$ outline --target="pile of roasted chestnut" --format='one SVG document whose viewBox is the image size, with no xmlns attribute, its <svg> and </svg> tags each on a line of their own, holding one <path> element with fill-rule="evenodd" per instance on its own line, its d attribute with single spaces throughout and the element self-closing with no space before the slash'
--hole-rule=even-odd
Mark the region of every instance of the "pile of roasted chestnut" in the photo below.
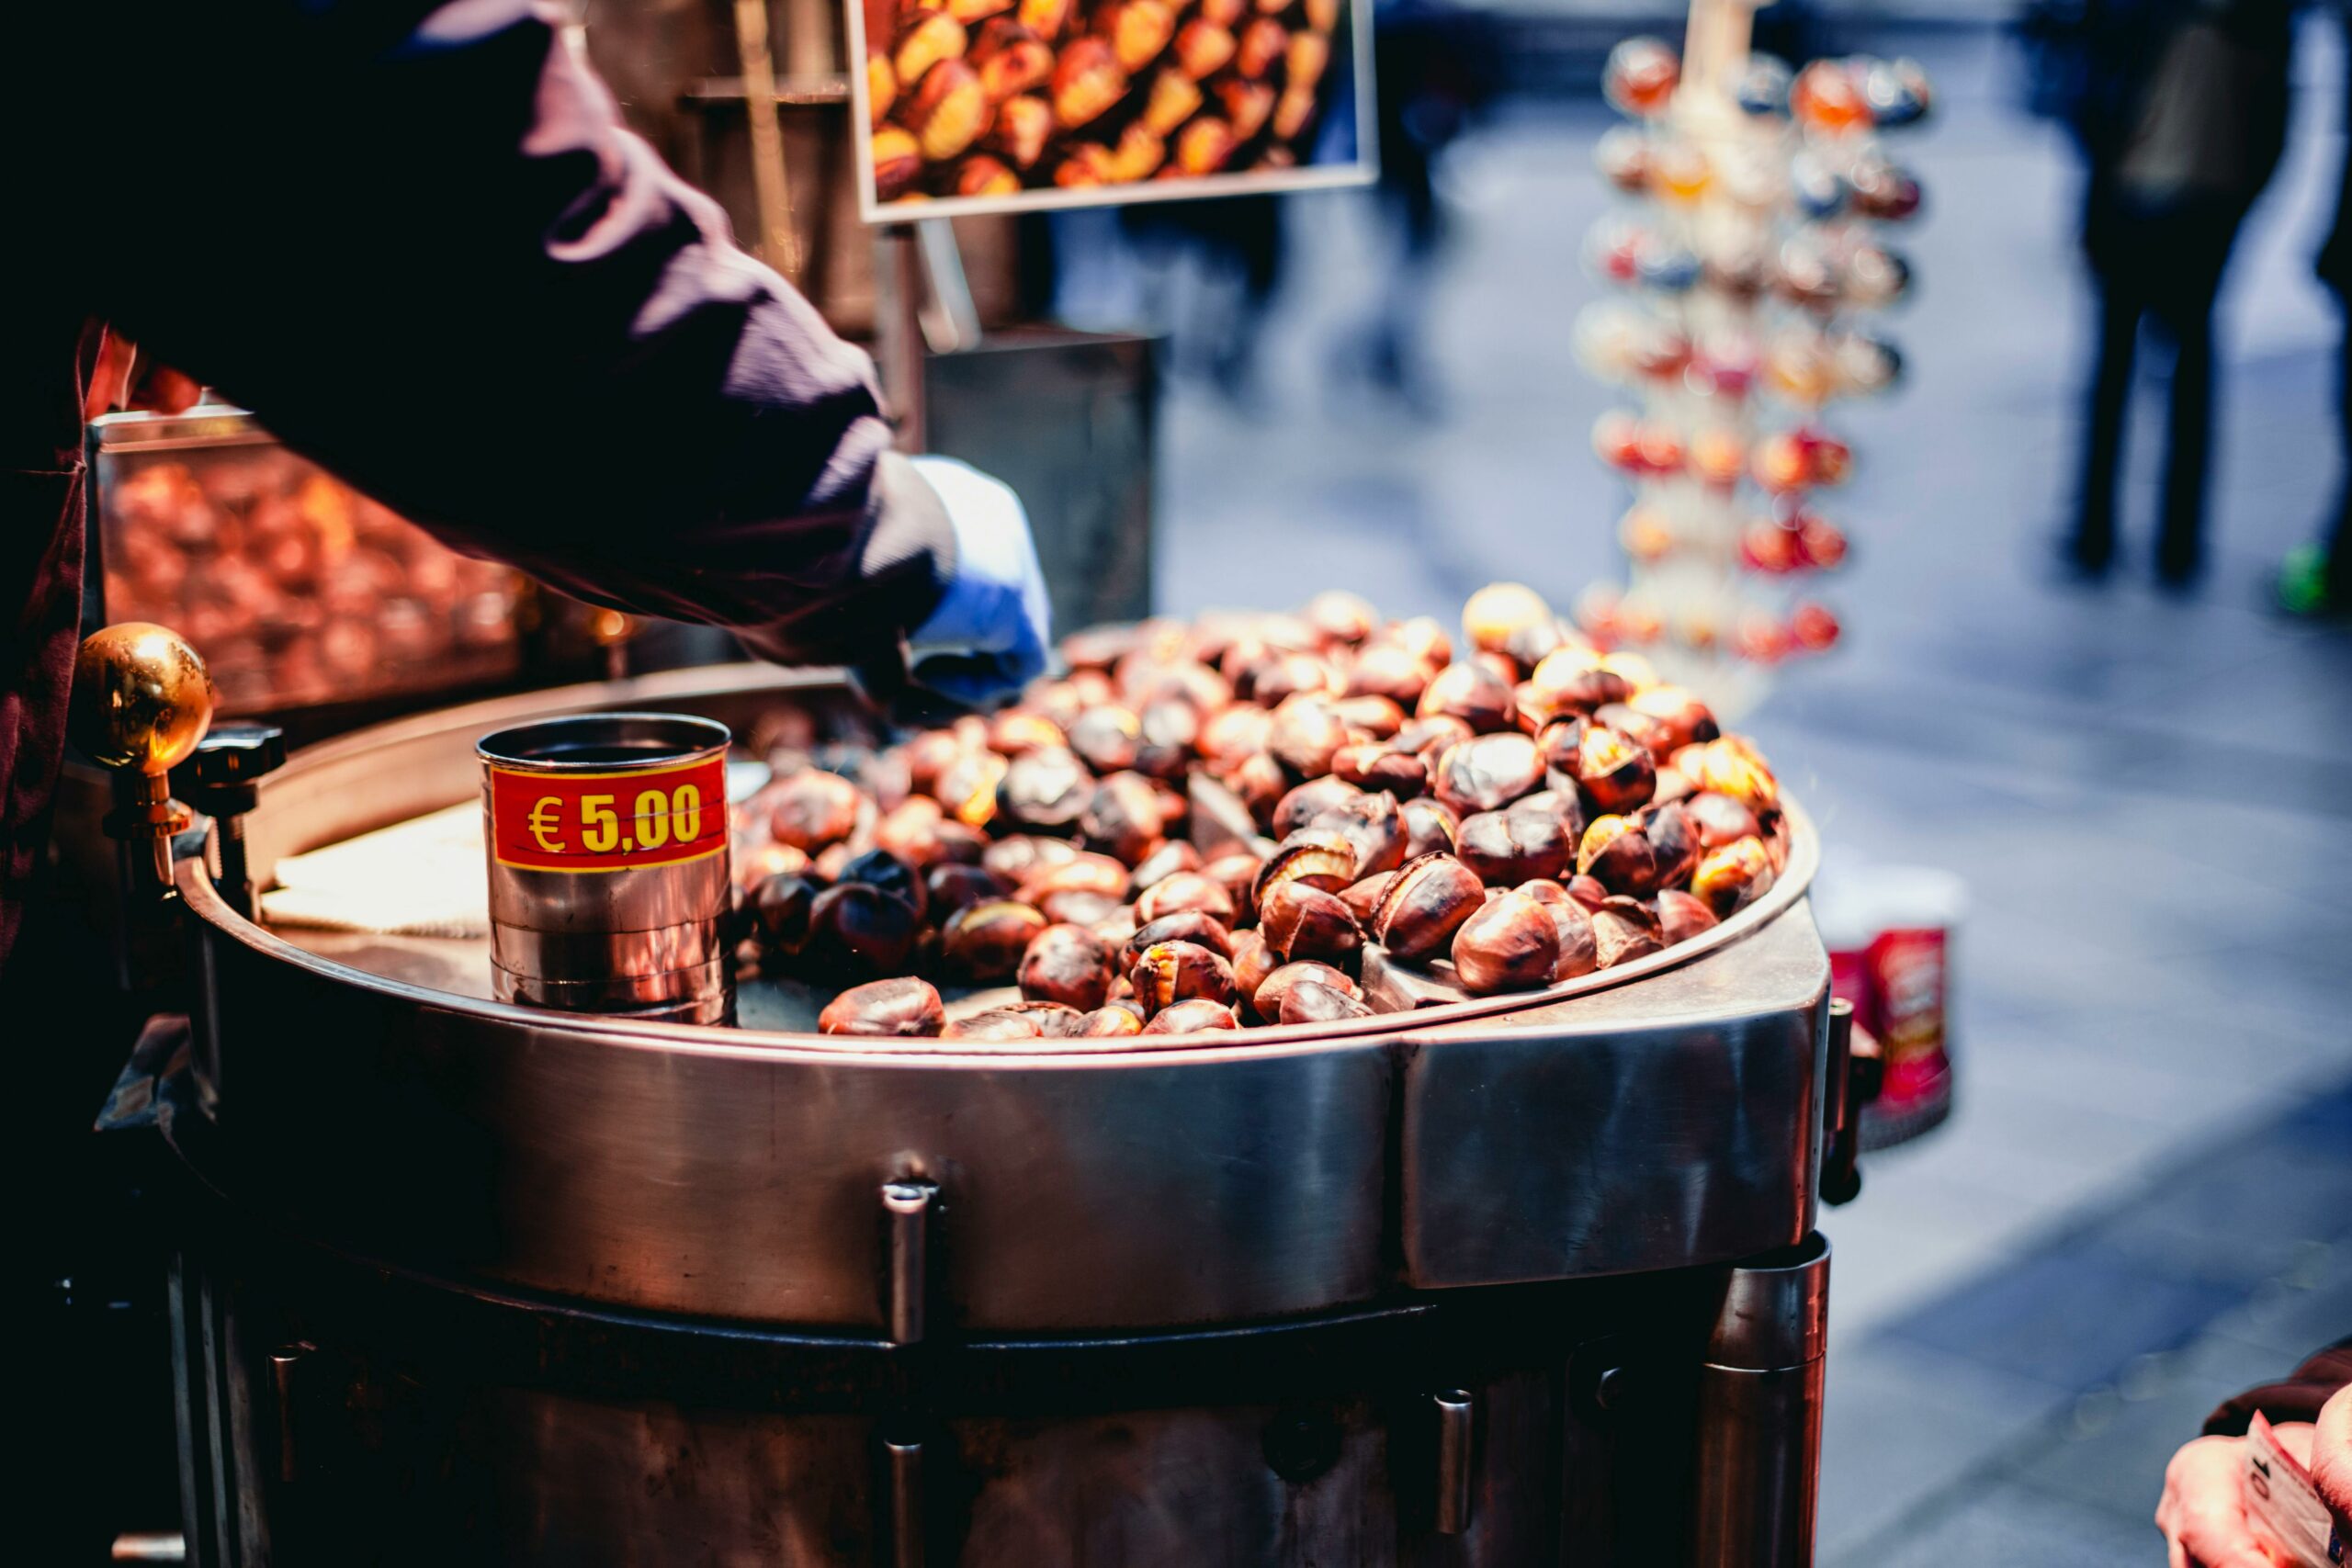
<svg viewBox="0 0 2352 1568">
<path fill-rule="evenodd" d="M 1070 189 L 1295 166 L 1307 151 L 1332 83 L 1348 67 L 1341 0 L 865 0 L 866 83 L 876 197 L 882 203 L 936 197 L 998 197 L 1030 188 Z"/>
<path fill-rule="evenodd" d="M 1086 632 L 1062 645 L 1069 673 L 1035 683 L 1019 705 L 822 767 L 786 749 L 775 779 L 735 811 L 740 935 L 747 963 L 843 991 L 822 1010 L 824 1032 L 1004 1042 L 1329 1021 L 1549 985 L 1644 957 L 1708 929 L 1770 888 L 1787 863 L 1789 830 L 1771 771 L 1690 691 L 1657 682 L 1640 657 L 1599 651 L 1526 587 L 1498 583 L 1470 599 L 1460 647 L 1430 618 L 1385 624 L 1354 595 L 1326 592 L 1295 615 L 1227 615 Z M 984 1010 L 949 1020 L 934 980 L 979 992 Z"/>
</svg>

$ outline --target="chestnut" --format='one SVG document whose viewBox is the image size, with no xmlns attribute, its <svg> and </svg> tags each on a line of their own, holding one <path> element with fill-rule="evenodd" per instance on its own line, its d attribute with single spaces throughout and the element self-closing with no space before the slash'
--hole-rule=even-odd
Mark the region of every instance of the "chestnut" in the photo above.
<svg viewBox="0 0 2352 1568">
<path fill-rule="evenodd" d="M 813 907 L 819 888 L 803 875 L 785 874 L 766 878 L 752 890 L 749 904 L 757 937 L 765 950 L 787 956 L 797 955 L 808 942 Z"/>
<path fill-rule="evenodd" d="M 1189 122 L 1177 136 L 1175 167 L 1181 174 L 1191 176 L 1205 175 L 1222 169 L 1239 143 L 1230 125 L 1216 117 L 1204 115 Z"/>
<path fill-rule="evenodd" d="M 1702 850 L 1712 850 L 1743 838 L 1761 838 L 1763 829 L 1755 812 L 1735 797 L 1710 791 L 1702 791 L 1688 797 L 1682 804 Z"/>
<path fill-rule="evenodd" d="M 1140 71 L 1160 54 L 1175 33 L 1176 22 L 1175 9 L 1162 0 L 1116 0 L 1096 17 L 1096 26 L 1111 42 L 1121 68 L 1131 74 Z"/>
<path fill-rule="evenodd" d="M 810 933 L 804 960 L 814 974 L 830 978 L 896 974 L 906 969 L 922 926 L 911 905 L 869 883 L 850 883 L 828 888 L 817 896 L 810 908 Z"/>
<path fill-rule="evenodd" d="M 1028 947 L 1049 925 L 1046 915 L 1035 908 L 1005 898 L 973 904 L 956 911 L 941 930 L 942 958 L 952 970 L 978 983 L 998 984 L 1014 977 Z"/>
<path fill-rule="evenodd" d="M 1323 813 L 1355 801 L 1363 792 L 1344 779 L 1329 775 L 1312 778 L 1283 794 L 1272 813 L 1271 829 L 1277 837 L 1285 837 L 1313 824 Z"/>
<path fill-rule="evenodd" d="M 1240 23 L 1248 9 L 1249 0 L 1200 0 L 1199 10 L 1201 16 L 1216 26 L 1229 28 Z"/>
<path fill-rule="evenodd" d="M 1676 801 L 1648 807 L 1641 818 L 1642 829 L 1654 850 L 1657 869 L 1657 886 L 1668 886 L 1683 881 L 1693 868 L 1702 849 L 1699 832 L 1685 806 Z"/>
<path fill-rule="evenodd" d="M 1154 135 L 1163 138 L 1176 131 L 1200 107 L 1204 97 L 1196 82 L 1181 69 L 1171 68 L 1159 71 L 1148 90 L 1140 123 Z"/>
<path fill-rule="evenodd" d="M 1082 892 L 1098 896 L 1114 905 L 1125 900 L 1131 887 L 1131 875 L 1123 862 L 1098 852 L 1081 852 L 1065 860 L 1039 865 L 1021 880 L 1019 897 L 1025 901 L 1042 904 L 1045 899 L 1061 893 Z"/>
<path fill-rule="evenodd" d="M 1156 1013 L 1142 1029 L 1141 1033 L 1182 1033 L 1221 1030 L 1236 1030 L 1241 1026 L 1233 1007 L 1206 998 L 1192 998 L 1174 1003 Z"/>
<path fill-rule="evenodd" d="M 769 832 L 777 841 L 812 854 L 847 837 L 855 828 L 862 800 L 851 781 L 833 773 L 809 768 L 784 782 L 775 795 L 769 816 Z"/>
<path fill-rule="evenodd" d="M 1102 1007 L 1086 1013 L 1081 1020 L 1079 1032 L 1081 1037 L 1097 1038 L 1125 1037 L 1141 1032 L 1144 1021 L 1139 1013 L 1130 1007 L 1114 1004 Z"/>
<path fill-rule="evenodd" d="M 1080 851 L 1067 840 L 1035 835 L 1016 835 L 991 841 L 982 854 L 979 864 L 998 877 L 1017 886 L 1034 873 L 1049 866 L 1068 863 L 1078 856 Z"/>
<path fill-rule="evenodd" d="M 1663 942 L 1669 946 L 1688 940 L 1718 924 L 1718 918 L 1705 902 L 1692 894 L 1674 889 L 1668 889 L 1657 894 L 1655 903 Z"/>
<path fill-rule="evenodd" d="M 1075 8 L 1075 0 L 1019 0 L 1017 14 L 1022 23 L 1049 43 L 1057 39 L 1070 20 Z M 1081 643 L 1085 633 L 1065 641 L 1065 657 L 1071 643 Z M 1073 660 L 1073 668 L 1085 668 Z M 1118 628 L 1103 628 L 1112 632 Z"/>
<path fill-rule="evenodd" d="M 1237 704 L 1214 714 L 1204 725 L 1196 745 L 1203 758 L 1212 763 L 1235 761 L 1252 752 L 1264 750 L 1272 729 L 1272 715 L 1268 710 L 1248 704 Z"/>
<path fill-rule="evenodd" d="M 951 174 L 950 189 L 958 197 L 999 197 L 1017 194 L 1021 187 L 1019 175 L 1000 159 L 985 154 L 973 154 L 957 163 Z"/>
<path fill-rule="evenodd" d="M 1704 790 L 1727 795 L 1744 805 L 1760 818 L 1779 807 L 1778 784 L 1768 766 L 1748 744 L 1736 737 L 1725 736 L 1706 743 L 1700 750 L 1693 780 Z"/>
<path fill-rule="evenodd" d="M 863 883 L 872 885 L 910 904 L 920 920 L 927 913 L 928 898 L 924 883 L 910 867 L 885 850 L 874 849 L 850 858 L 834 879 L 839 883 Z"/>
<path fill-rule="evenodd" d="M 1283 57 L 1289 41 L 1288 31 L 1270 18 L 1260 17 L 1242 30 L 1233 62 L 1235 70 L 1243 77 L 1253 81 L 1264 78 Z"/>
<path fill-rule="evenodd" d="M 1064 48 L 1057 62 L 1052 82 L 1052 99 L 1057 122 L 1066 131 L 1089 124 L 1115 105 L 1126 94 L 1127 79 L 1112 46 L 1099 38 L 1078 38 Z"/>
<path fill-rule="evenodd" d="M 1554 615 L 1548 603 L 1534 590 L 1521 583 L 1505 581 L 1490 583 L 1473 593 L 1461 612 L 1464 635 L 1474 649 L 1493 652 L 1507 651 L 1512 640 L 1525 626 L 1550 623 Z"/>
<path fill-rule="evenodd" d="M 1080 834 L 1089 847 L 1131 864 L 1137 863 L 1159 845 L 1166 831 L 1165 813 L 1157 788 L 1140 773 L 1120 772 L 1098 782 L 1080 818 Z"/>
<path fill-rule="evenodd" d="M 1538 746 L 1528 736 L 1515 732 L 1482 735 L 1449 747 L 1440 754 L 1432 773 L 1433 793 L 1438 801 L 1462 816 L 1495 810 L 1537 791 L 1544 783 L 1544 770 Z"/>
<path fill-rule="evenodd" d="M 1016 169 L 1026 171 L 1035 166 L 1054 129 L 1054 110 L 1045 99 L 1034 95 L 1023 95 L 1005 100 L 998 108 L 995 121 L 988 138 L 988 145 Z"/>
<path fill-rule="evenodd" d="M 1317 814 L 1307 825 L 1312 829 L 1334 830 L 1346 837 L 1354 852 L 1353 879 L 1396 869 L 1406 860 L 1408 836 L 1399 807 L 1393 797 L 1383 793 L 1363 794 Z"/>
<path fill-rule="evenodd" d="M 987 747 L 1011 760 L 1038 750 L 1068 751 L 1067 739 L 1060 727 L 1046 715 L 1028 708 L 1009 708 L 1000 712 L 988 721 Z"/>
<path fill-rule="evenodd" d="M 1029 1019 L 1042 1038 L 1060 1039 L 1079 1037 L 1081 1033 L 1084 1011 L 1059 1001 L 1025 998 L 995 1010 L 1015 1014 Z"/>
<path fill-rule="evenodd" d="M 1463 818 L 1457 840 L 1456 855 L 1487 885 L 1513 886 L 1531 880 L 1556 878 L 1566 873 L 1573 852 L 1559 818 L 1547 811 L 1514 808 L 1479 813 Z"/>
<path fill-rule="evenodd" d="M 1164 915 L 1133 930 L 1121 944 L 1120 963 L 1130 967 L 1148 947 L 1161 942 L 1182 941 L 1206 947 L 1231 960 L 1234 950 L 1234 939 L 1227 926 L 1211 916 L 1197 910 L 1186 909 Z"/>
<path fill-rule="evenodd" d="M 997 816 L 999 786 L 1008 773 L 1007 760 L 988 750 L 967 750 L 943 770 L 933 792 L 953 818 L 975 829 L 988 827 Z"/>
<path fill-rule="evenodd" d="M 1361 733 L 1377 740 L 1390 739 L 1401 730 L 1407 719 L 1404 708 L 1387 697 L 1376 695 L 1340 696 L 1333 701 L 1334 710 L 1351 733 Z"/>
<path fill-rule="evenodd" d="M 1355 849 L 1345 835 L 1328 829 L 1307 828 L 1289 835 L 1277 847 L 1259 873 L 1252 889 L 1253 903 L 1262 913 L 1272 889 L 1284 883 L 1295 881 L 1333 893 L 1355 881 Z"/>
<path fill-rule="evenodd" d="M 1354 916 L 1337 894 L 1295 882 L 1284 882 L 1271 888 L 1261 907 L 1260 930 L 1269 952 L 1285 962 L 1312 959 L 1337 964 L 1350 963 L 1362 947 L 1362 931 Z"/>
<path fill-rule="evenodd" d="M 977 141 L 991 120 L 990 97 L 978 73 L 964 61 L 950 59 L 932 66 L 900 112 L 903 119 L 915 135 L 925 161 L 935 164 L 956 158 Z"/>
<path fill-rule="evenodd" d="M 1601 667 L 1596 656 L 1581 649 L 1566 648 L 1549 654 L 1535 665 L 1528 682 L 1534 701 L 1555 717 L 1573 716 L 1589 717 L 1599 707 L 1628 699 L 1635 688 L 1622 673 Z"/>
<path fill-rule="evenodd" d="M 969 56 L 991 101 L 1001 102 L 1047 82 L 1053 71 L 1054 51 L 1029 28 L 1012 18 L 999 17 L 984 25 L 972 42 Z"/>
<path fill-rule="evenodd" d="M 928 730 L 912 737 L 899 750 L 907 771 L 911 789 L 927 794 L 934 791 L 941 774 L 969 749 L 950 730 Z"/>
<path fill-rule="evenodd" d="M 1229 928 L 1238 917 L 1232 896 L 1224 884 L 1202 873 L 1182 872 L 1170 875 L 1146 890 L 1136 901 L 1136 913 L 1139 923 L 1147 925 L 1180 911 L 1197 911 Z"/>
<path fill-rule="evenodd" d="M 1295 776 L 1309 779 L 1329 774 L 1335 753 L 1351 739 L 1330 699 L 1316 694 L 1296 694 L 1284 698 L 1273 711 L 1266 749 Z"/>
<path fill-rule="evenodd" d="M 1444 953 L 1459 928 L 1483 904 L 1485 890 L 1477 876 L 1452 855 L 1432 852 L 1409 862 L 1394 874 L 1374 915 L 1373 932 L 1391 955 L 1407 963 L 1423 961 Z"/>
<path fill-rule="evenodd" d="M 1255 854 L 1243 850 L 1218 856 L 1205 866 L 1203 874 L 1225 888 L 1234 904 L 1237 922 L 1253 919 L 1256 912 L 1255 886 L 1264 863 Z"/>
<path fill-rule="evenodd" d="M 1175 37 L 1175 58 L 1180 70 L 1196 83 L 1214 75 L 1231 61 L 1238 48 L 1236 37 L 1227 28 L 1202 17 L 1184 23 Z"/>
<path fill-rule="evenodd" d="M 1073 829 L 1094 797 L 1095 783 L 1082 761 L 1068 750 L 1057 746 L 1027 751 L 1011 760 L 997 787 L 997 818 L 1021 830 L 1055 835 Z"/>
<path fill-rule="evenodd" d="M 1059 1003 L 1083 1011 L 1102 1008 L 1119 969 L 1110 943 L 1087 928 L 1066 924 L 1046 926 L 1031 939 L 1017 963 L 1016 981 L 1025 998 Z"/>
<path fill-rule="evenodd" d="M 1596 936 L 1589 908 L 1571 897 L 1555 903 L 1545 904 L 1554 920 L 1559 950 L 1552 977 L 1555 983 L 1595 972 L 1600 966 Z"/>
<path fill-rule="evenodd" d="M 1600 723 L 1588 724 L 1577 740 L 1573 773 L 1577 787 L 1595 810 L 1601 813 L 1624 813 L 1647 803 L 1653 794 L 1657 772 L 1650 751 L 1622 732 Z"/>
<path fill-rule="evenodd" d="M 942 924 L 956 911 L 980 901 L 1004 898 L 1011 890 L 1005 881 L 981 866 L 945 862 L 932 868 L 925 877 L 926 905 L 933 919 Z"/>
<path fill-rule="evenodd" d="M 1589 911 L 1599 908 L 1611 896 L 1607 888 L 1596 879 L 1589 875 L 1579 874 L 1569 879 L 1566 886 L 1570 897 Z"/>
<path fill-rule="evenodd" d="M 1167 942 L 1153 944 L 1139 954 L 1127 973 L 1136 998 L 1148 1014 L 1154 1015 L 1175 1003 L 1194 998 L 1206 998 L 1229 1008 L 1238 994 L 1230 963 L 1208 948 L 1188 942 Z"/>
<path fill-rule="evenodd" d="M 1464 662 L 1447 666 L 1431 678 L 1415 708 L 1420 716 L 1447 716 L 1460 720 L 1476 734 L 1510 730 L 1515 722 L 1515 697 L 1511 682 L 1480 663 Z"/>
<path fill-rule="evenodd" d="M 1358 789 L 1382 792 L 1404 801 L 1418 796 L 1427 785 L 1429 772 L 1427 763 L 1414 752 L 1379 744 L 1359 744 L 1340 748 L 1332 757 L 1332 776 Z"/>
<path fill-rule="evenodd" d="M 1037 1019 L 1008 1008 L 986 1010 L 947 1022 L 941 1032 L 942 1039 L 981 1043 L 1006 1043 L 1039 1038 L 1043 1032 Z"/>
<path fill-rule="evenodd" d="M 1220 775 L 1220 780 L 1242 805 L 1257 825 L 1279 831 L 1277 825 L 1280 804 L 1292 788 L 1290 775 L 1272 755 L 1262 751 L 1248 754 L 1228 763 Z"/>
<path fill-rule="evenodd" d="M 1138 891 L 1145 890 L 1175 873 L 1198 873 L 1204 863 L 1199 851 L 1186 839 L 1170 839 L 1163 841 L 1148 854 L 1136 863 L 1131 885 Z"/>
<path fill-rule="evenodd" d="M 1463 720 L 1449 715 L 1430 715 L 1417 717 L 1408 722 L 1394 739 L 1399 749 L 1411 750 L 1430 763 L 1449 747 L 1473 738 L 1476 732 Z"/>
<path fill-rule="evenodd" d="M 1640 689 L 1623 699 L 1627 706 L 1657 724 L 1664 737 L 1664 746 L 1658 750 L 1668 751 L 1716 739 L 1722 732 L 1710 708 L 1696 694 L 1682 686 L 1661 684 Z"/>
<path fill-rule="evenodd" d="M 1135 769 L 1152 776 L 1175 781 L 1182 779 L 1195 755 L 1202 725 L 1202 708 L 1189 697 L 1164 697 L 1147 703 L 1138 714 L 1140 738 Z"/>
<path fill-rule="evenodd" d="M 1347 698 L 1378 697 L 1396 704 L 1401 710 L 1415 707 L 1434 671 L 1432 666 L 1409 649 L 1394 643 L 1377 641 L 1365 646 L 1348 672 L 1342 689 Z"/>
<path fill-rule="evenodd" d="M 817 1021 L 820 1032 L 829 1034 L 888 1037 L 928 1037 L 941 1034 L 944 1022 L 942 998 L 933 985 L 915 977 L 894 977 L 865 983 L 843 991 L 825 1006 Z"/>
<path fill-rule="evenodd" d="M 1117 704 L 1100 704 L 1080 712 L 1069 727 L 1066 739 L 1069 749 L 1098 772 L 1108 775 L 1130 769 L 1141 741 L 1140 720 L 1134 711 Z"/>
<path fill-rule="evenodd" d="M 1349 886 L 1340 895 L 1341 899 L 1361 926 L 1369 926 L 1393 873 L 1384 873 L 1362 879 Z"/>
<path fill-rule="evenodd" d="M 1691 873 L 1689 891 L 1708 905 L 1719 916 L 1727 916 L 1770 889 L 1774 878 L 1767 850 L 1759 839 L 1748 836 L 1704 852 Z"/>
<path fill-rule="evenodd" d="M 1361 987 L 1342 971 L 1320 961 L 1302 960 L 1282 964 L 1263 978 L 1251 995 L 1251 1004 L 1258 1016 L 1271 1022 L 1280 1017 L 1286 996 L 1296 985 L 1311 983 L 1325 986 L 1351 998 L 1362 998 Z"/>
<path fill-rule="evenodd" d="M 1253 998 L 1256 990 L 1280 964 L 1280 960 L 1271 951 L 1260 931 L 1250 930 L 1237 933 L 1233 940 L 1232 965 L 1238 993 L 1245 998 Z"/>
<path fill-rule="evenodd" d="M 1560 955 L 1558 933 L 1552 909 L 1524 894 L 1507 890 L 1475 910 L 1455 932 L 1451 944 L 1452 958 L 1464 988 L 1476 996 L 1534 988 L 1550 984 Z"/>
<path fill-rule="evenodd" d="M 1593 820 L 1579 841 L 1577 855 L 1577 874 L 1591 876 L 1612 893 L 1641 897 L 1656 890 L 1661 881 L 1659 862 L 1651 841 L 1628 817 L 1604 815 Z"/>
<path fill-rule="evenodd" d="M 1451 808 L 1430 798 L 1423 797 L 1404 801 L 1399 813 L 1407 832 L 1407 859 L 1432 852 L 1452 852 L 1456 846 L 1461 818 Z"/>
<path fill-rule="evenodd" d="M 1360 998 L 1311 979 L 1291 986 L 1282 997 L 1281 1004 L 1273 1021 L 1282 1024 L 1327 1023 L 1374 1016 L 1374 1010 Z"/>
<path fill-rule="evenodd" d="M 1646 906 L 1631 897 L 1612 897 L 1590 913 L 1599 967 L 1609 968 L 1664 951 L 1659 917 Z"/>
<path fill-rule="evenodd" d="M 750 891 L 771 875 L 806 874 L 810 868 L 810 859 L 805 852 L 791 846 L 769 841 L 749 844 L 738 844 L 735 848 L 734 878 L 740 887 Z"/>
<path fill-rule="evenodd" d="M 878 50 L 870 50 L 866 64 L 869 107 L 869 129 L 880 129 L 897 97 L 898 83 L 895 70 L 888 55 Z"/>
<path fill-rule="evenodd" d="M 937 829 L 944 818 L 944 809 L 933 796 L 916 795 L 882 813 L 874 827 L 873 843 L 915 871 L 925 871 L 942 856 Z"/>
<path fill-rule="evenodd" d="M 1046 893 L 1036 900 L 1035 906 L 1049 922 L 1077 924 L 1091 927 L 1116 919 L 1125 907 L 1114 896 L 1086 887 L 1067 887 Z"/>
<path fill-rule="evenodd" d="M 919 84 L 936 64 L 963 59 L 969 40 L 964 25 L 944 11 L 920 11 L 908 17 L 897 35 L 891 62 L 901 91 Z"/>
</svg>

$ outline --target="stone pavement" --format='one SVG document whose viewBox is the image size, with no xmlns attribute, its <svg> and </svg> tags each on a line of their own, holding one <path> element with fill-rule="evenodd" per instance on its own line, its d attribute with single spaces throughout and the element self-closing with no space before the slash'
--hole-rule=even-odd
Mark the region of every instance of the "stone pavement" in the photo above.
<svg viewBox="0 0 2352 1568">
<path fill-rule="evenodd" d="M 2308 275 L 2342 156 L 2334 33 L 2307 34 L 2294 152 L 2244 239 L 2224 310 L 2225 365 L 2210 582 L 2195 597 L 2164 598 L 2144 584 L 2155 433 L 2137 432 L 2125 571 L 2099 592 L 2061 587 L 2045 570 L 2074 445 L 2086 305 L 2071 240 L 2075 176 L 2062 139 L 2014 109 L 2016 61 L 1988 30 L 1842 39 L 1841 45 L 1922 53 L 1942 89 L 1938 120 L 1906 145 L 1929 190 L 1928 218 L 1905 240 L 1923 282 L 1894 329 L 1915 374 L 1901 395 L 1838 416 L 1863 465 L 1834 509 L 1856 539 L 1855 565 L 1833 588 L 1850 631 L 1842 651 L 1789 677 L 1749 722 L 1828 837 L 1827 878 L 1865 862 L 1951 867 L 1968 878 L 1973 909 L 1958 951 L 1959 1111 L 1939 1134 L 1868 1162 L 1863 1199 L 1824 1223 L 1837 1247 L 1822 1541 L 1831 1564 L 2161 1562 L 2150 1516 L 2165 1457 L 2213 1404 L 2352 1325 L 2352 637 L 2280 623 L 2263 605 L 2265 575 L 2324 507 L 2335 479 L 2329 306 Z M 1429 292 L 1432 406 L 1416 413 L 1370 392 L 1340 367 L 1391 262 L 1368 201 L 1349 194 L 1293 200 L 1291 278 L 1262 339 L 1260 389 L 1242 407 L 1179 378 L 1167 400 L 1159 592 L 1165 608 L 1287 601 L 1335 581 L 1399 612 L 1447 614 L 1486 580 L 1520 577 L 1565 600 L 1609 567 L 1620 496 L 1586 446 L 1604 397 L 1571 356 L 1582 233 L 1604 204 L 1587 158 L 1602 111 L 1572 103 L 1514 107 L 1455 151 L 1442 182 L 1457 232 Z M 1074 272 L 1073 298 L 1106 318 L 1124 309 L 1116 268 Z"/>
</svg>

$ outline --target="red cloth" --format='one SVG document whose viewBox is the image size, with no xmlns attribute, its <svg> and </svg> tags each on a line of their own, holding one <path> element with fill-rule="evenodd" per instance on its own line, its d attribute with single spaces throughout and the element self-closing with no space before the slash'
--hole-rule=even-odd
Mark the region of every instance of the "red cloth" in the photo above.
<svg viewBox="0 0 2352 1568">
<path fill-rule="evenodd" d="M 2258 1411 L 2272 1422 L 2314 1422 L 2320 1410 L 2333 1395 L 2352 1382 L 2352 1336 L 2312 1356 L 2289 1380 L 2252 1389 L 2222 1404 L 2208 1417 L 2204 1427 L 2205 1435 L 2242 1436 L 2249 1429 L 2253 1415 Z"/>
</svg>

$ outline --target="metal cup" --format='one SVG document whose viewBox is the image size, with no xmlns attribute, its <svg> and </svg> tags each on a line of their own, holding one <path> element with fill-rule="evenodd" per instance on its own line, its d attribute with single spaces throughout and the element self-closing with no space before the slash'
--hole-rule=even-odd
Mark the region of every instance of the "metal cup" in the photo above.
<svg viewBox="0 0 2352 1568">
<path fill-rule="evenodd" d="M 498 999 L 566 1010 L 698 1022 L 724 1022 L 733 1012 L 732 976 L 722 928 L 731 892 L 725 773 L 729 729 L 713 720 L 662 714 L 611 714 L 550 718 L 496 731 L 481 739 L 493 971 Z"/>
</svg>

